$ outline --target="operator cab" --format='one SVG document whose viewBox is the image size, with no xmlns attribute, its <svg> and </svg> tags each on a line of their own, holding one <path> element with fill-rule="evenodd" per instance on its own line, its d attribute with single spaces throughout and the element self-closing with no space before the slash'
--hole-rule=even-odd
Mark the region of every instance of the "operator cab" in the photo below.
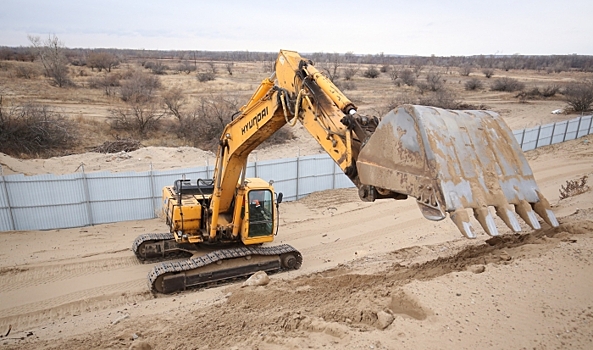
<svg viewBox="0 0 593 350">
<path fill-rule="evenodd" d="M 248 237 L 253 238 L 253 237 L 270 236 L 274 234 L 274 204 L 272 191 L 265 189 L 256 189 L 248 192 L 249 220 Z"/>
</svg>

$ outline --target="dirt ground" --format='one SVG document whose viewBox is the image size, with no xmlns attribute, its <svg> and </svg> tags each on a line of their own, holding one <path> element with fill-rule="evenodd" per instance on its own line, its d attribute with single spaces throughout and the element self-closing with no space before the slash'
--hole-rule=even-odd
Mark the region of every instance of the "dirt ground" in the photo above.
<svg viewBox="0 0 593 350">
<path fill-rule="evenodd" d="M 150 294 L 145 277 L 154 265 L 139 263 L 129 248 L 137 234 L 165 231 L 162 220 L 133 221 L 63 230 L 0 232 L 0 349 L 329 349 L 558 349 L 592 349 L 593 341 L 593 191 L 559 201 L 558 190 L 567 181 L 593 175 L 593 134 L 584 138 L 527 152 L 527 156 L 543 194 L 548 198 L 562 226 L 534 231 L 524 225 L 522 234 L 512 234 L 500 220 L 496 223 L 504 236 L 491 239 L 482 233 L 477 240 L 465 240 L 450 220 L 435 222 L 424 219 L 413 200 L 362 203 L 353 189 L 319 192 L 295 202 L 282 203 L 280 230 L 275 243 L 287 243 L 301 251 L 304 261 L 300 270 L 272 275 L 268 286 L 242 288 L 240 283 L 164 296 Z M 85 171 L 140 171 L 200 166 L 214 163 L 213 153 L 173 143 L 168 147 L 147 147 L 125 154 L 82 153 L 63 157 L 21 160 L 0 153 L 3 174 L 75 173 L 83 163 Z M 42 86 L 40 80 L 15 80 L 4 73 L 0 74 L 0 90 L 12 103 L 32 99 L 60 106 L 60 110 L 85 122 L 97 120 L 104 124 L 108 109 L 120 102 L 85 87 L 85 78 L 79 78 L 78 87 L 68 90 Z M 511 94 L 484 90 L 462 94 L 464 103 L 484 105 L 500 114 L 513 130 L 576 117 L 549 113 L 566 106 L 561 98 L 521 102 Z M 163 77 L 164 86 L 181 86 L 191 97 L 216 92 L 251 93 L 262 78 L 260 66 L 241 66 L 232 79 L 217 79 L 216 84 L 199 84 L 193 76 L 169 75 Z M 407 88 L 395 88 L 386 75 L 374 80 L 356 78 L 357 89 L 346 94 L 365 111 L 380 111 L 384 102 Z M 296 141 L 255 151 L 249 161 L 283 158 L 320 153 L 320 147 L 302 129 L 296 128 Z M 510 75 L 530 86 L 564 83 L 575 78 L 574 73 L 549 74 L 498 71 L 496 77 Z M 447 84 L 461 94 L 465 77 L 450 75 Z M 103 142 L 109 134 L 96 133 L 96 143 Z"/>
<path fill-rule="evenodd" d="M 129 246 L 140 233 L 164 231 L 164 224 L 157 219 L 61 230 L 0 233 L 0 333 L 0 346 L 7 349 L 268 349 L 464 349 L 487 348 L 544 349 L 592 349 L 593 338 L 593 191 L 559 201 L 558 190 L 566 181 L 593 174 L 593 136 L 579 139 L 526 153 L 543 194 L 550 200 L 562 226 L 534 231 L 525 226 L 522 234 L 512 235 L 500 220 L 496 223 L 505 235 L 491 239 L 482 233 L 477 240 L 464 239 L 450 220 L 433 222 L 423 219 L 413 200 L 361 203 L 353 189 L 319 192 L 298 201 L 281 204 L 281 227 L 276 243 L 289 243 L 303 253 L 304 263 L 300 270 L 272 275 L 268 286 L 242 288 L 240 283 L 170 295 L 151 295 L 146 284 L 146 275 L 153 265 L 138 263 Z"/>
</svg>

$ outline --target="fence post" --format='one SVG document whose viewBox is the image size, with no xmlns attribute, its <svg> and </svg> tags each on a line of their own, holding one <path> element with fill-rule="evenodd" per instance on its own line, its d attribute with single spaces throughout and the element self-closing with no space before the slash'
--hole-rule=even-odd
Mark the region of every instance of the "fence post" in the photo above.
<svg viewBox="0 0 593 350">
<path fill-rule="evenodd" d="M 155 199 L 154 186 L 153 169 L 153 165 L 151 161 L 150 163 L 150 171 L 149 175 L 150 185 L 151 203 L 153 214 L 154 216 L 152 217 L 157 218 L 158 216 L 156 210 Z"/>
<path fill-rule="evenodd" d="M 258 177 L 257 172 L 257 153 L 254 153 L 255 158 L 254 167 L 254 173 L 256 178 Z"/>
<path fill-rule="evenodd" d="M 557 123 L 555 122 L 553 126 L 551 137 L 550 144 L 551 145 L 553 144 L 553 140 L 555 135 L 553 134 L 555 134 L 555 130 L 556 126 Z"/>
<path fill-rule="evenodd" d="M 9 213 L 10 221 L 11 224 L 10 229 L 14 231 L 16 228 L 14 220 L 14 218 L 11 206 L 5 178 L 3 174 L 3 169 L 1 165 L 0 166 L 0 175 L 2 178 L 3 187 Z"/>
<path fill-rule="evenodd" d="M 540 123 L 538 130 L 536 140 L 535 149 L 538 148 L 539 139 L 541 130 L 541 125 Z"/>
<path fill-rule="evenodd" d="M 571 121 L 566 121 L 566 125 L 563 137 L 563 141 L 561 142 L 565 142 L 566 140 L 566 136 L 568 128 L 569 122 Z"/>
<path fill-rule="evenodd" d="M 84 168 L 84 163 L 83 164 L 82 162 L 80 166 L 82 170 L 83 182 L 83 186 L 85 194 L 85 198 L 87 210 L 88 221 L 90 226 L 94 226 L 92 212 L 90 200 L 90 193 L 89 189 L 88 182 Z"/>
<path fill-rule="evenodd" d="M 299 198 L 299 178 L 300 166 L 299 162 L 300 158 L 300 151 L 299 149 L 299 153 L 297 156 L 297 161 L 296 178 L 296 200 L 300 199 Z"/>
<path fill-rule="evenodd" d="M 525 132 L 526 129 L 524 128 L 522 132 L 522 133 L 520 144 L 522 150 L 524 140 Z"/>
<path fill-rule="evenodd" d="M 206 174 L 208 179 L 210 179 L 209 168 L 209 162 L 207 158 L 206 161 Z"/>
<path fill-rule="evenodd" d="M 332 189 L 336 189 L 336 183 L 335 185 L 336 179 L 336 166 L 337 166 L 335 162 L 332 162 Z"/>
<path fill-rule="evenodd" d="M 582 120 L 582 116 L 578 118 L 580 119 L 579 120 L 576 133 L 575 138 L 575 139 L 579 137 L 579 133 Z"/>
<path fill-rule="evenodd" d="M 588 130 L 588 134 L 591 134 L 591 130 L 593 125 L 593 115 L 591 115 L 589 128 Z"/>
</svg>

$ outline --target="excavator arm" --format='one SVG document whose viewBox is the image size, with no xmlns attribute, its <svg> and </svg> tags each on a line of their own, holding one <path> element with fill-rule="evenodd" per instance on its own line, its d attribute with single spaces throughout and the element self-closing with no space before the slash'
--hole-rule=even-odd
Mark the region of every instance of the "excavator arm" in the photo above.
<svg viewBox="0 0 593 350">
<path fill-rule="evenodd" d="M 466 208 L 471 209 L 478 222 L 489 235 L 497 235 L 498 231 L 490 207 L 515 233 L 521 229 L 515 213 L 535 230 L 540 227 L 536 214 L 551 226 L 558 226 L 557 221 L 548 203 L 539 190 L 528 163 L 508 126 L 496 113 L 485 111 L 454 111 L 431 107 L 407 105 L 396 108 L 381 119 L 360 115 L 355 105 L 324 75 L 315 68 L 312 63 L 293 51 L 281 50 L 276 61 L 274 75 L 263 82 L 246 105 L 242 107 L 240 115 L 227 126 L 221 138 L 215 175 L 215 189 L 211 209 L 213 214 L 210 235 L 214 239 L 218 225 L 216 213 L 227 211 L 241 189 L 235 189 L 246 164 L 249 153 L 284 125 L 300 122 L 359 189 L 359 197 L 367 202 L 383 198 L 405 199 L 409 196 L 416 198 L 420 210 L 428 220 L 442 220 L 448 215 L 467 238 L 476 238 Z M 238 220 L 236 211 L 233 223 Z"/>
</svg>

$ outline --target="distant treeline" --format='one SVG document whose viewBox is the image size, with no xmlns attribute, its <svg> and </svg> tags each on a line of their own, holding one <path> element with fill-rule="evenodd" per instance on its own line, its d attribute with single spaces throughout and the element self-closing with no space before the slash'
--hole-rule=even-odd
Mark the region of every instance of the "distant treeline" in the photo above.
<svg viewBox="0 0 593 350">
<path fill-rule="evenodd" d="M 479 68 L 493 68 L 505 70 L 516 69 L 544 70 L 549 73 L 573 70 L 589 72 L 593 72 L 593 56 L 572 54 L 573 55 L 484 55 L 462 56 L 411 56 L 391 55 L 382 53 L 361 55 L 352 52 L 342 53 L 328 53 L 317 52 L 300 54 L 316 62 L 326 63 L 339 62 L 345 64 L 369 64 L 382 66 L 391 65 L 401 65 L 413 67 L 433 66 L 450 67 L 458 67 L 469 66 Z M 115 55 L 121 62 L 153 60 L 197 61 L 257 62 L 274 61 L 277 56 L 277 52 L 223 51 L 179 50 L 103 49 L 64 48 L 66 56 L 72 65 L 82 66 L 86 65 L 86 60 L 91 53 L 103 52 Z M 30 47 L 0 47 L 0 60 L 35 61 L 35 55 Z"/>
</svg>

